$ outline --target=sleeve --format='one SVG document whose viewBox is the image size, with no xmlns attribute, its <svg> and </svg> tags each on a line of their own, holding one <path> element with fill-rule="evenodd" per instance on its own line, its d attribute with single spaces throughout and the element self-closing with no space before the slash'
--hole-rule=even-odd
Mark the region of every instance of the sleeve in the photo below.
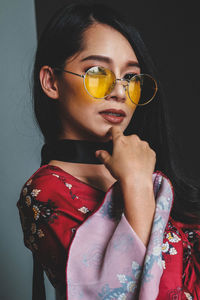
<svg viewBox="0 0 200 300">
<path fill-rule="evenodd" d="M 24 240 L 25 246 L 31 250 L 42 266 L 54 287 L 56 287 L 61 284 L 65 284 L 65 272 L 68 250 L 75 231 L 87 216 L 77 210 L 77 205 L 78 197 L 72 193 L 71 186 L 62 181 L 58 175 L 54 174 L 48 174 L 48 175 L 32 177 L 24 186 L 21 192 L 20 198 L 17 204 L 20 213 L 20 217 L 24 236 Z"/>
<path fill-rule="evenodd" d="M 160 190 L 156 189 L 157 193 L 156 200 L 156 208 L 149 241 L 147 249 L 143 244 L 126 219 L 123 214 L 118 216 L 118 212 L 115 209 L 115 204 L 119 202 L 115 196 L 114 185 L 106 194 L 104 200 L 98 210 L 85 222 L 80 227 L 77 231 L 70 248 L 66 271 L 66 284 L 67 288 L 66 292 L 67 296 L 70 300 L 77 300 L 81 294 L 83 300 L 98 299 L 150 299 L 155 299 L 158 294 L 160 280 L 163 272 L 162 265 L 162 248 L 163 236 L 170 212 L 173 199 L 173 192 L 169 181 L 163 177 L 161 180 Z M 156 182 L 160 182 L 160 175 L 153 175 L 153 180 L 158 176 Z"/>
</svg>

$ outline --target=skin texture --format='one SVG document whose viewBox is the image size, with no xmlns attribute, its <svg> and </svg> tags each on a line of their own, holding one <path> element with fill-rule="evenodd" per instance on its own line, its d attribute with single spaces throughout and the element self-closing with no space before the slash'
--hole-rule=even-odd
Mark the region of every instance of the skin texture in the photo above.
<svg viewBox="0 0 200 300">
<path fill-rule="evenodd" d="M 153 193 L 152 174 L 154 170 L 156 160 L 156 156 L 154 152 L 149 146 L 147 142 L 143 141 L 136 135 L 132 135 L 125 137 L 123 133 L 130 121 L 137 106 L 130 101 L 124 88 L 121 83 L 117 83 L 111 94 L 104 99 L 94 99 L 87 93 L 84 87 L 82 78 L 70 74 L 64 73 L 58 77 L 55 76 L 52 69 L 48 66 L 43 66 L 40 73 L 40 77 L 41 85 L 45 93 L 51 98 L 59 102 L 60 110 L 60 116 L 63 127 L 63 132 L 60 138 L 100 141 L 104 141 L 113 140 L 113 155 L 111 156 L 105 151 L 100 150 L 96 152 L 96 156 L 103 162 L 103 165 L 95 165 L 77 164 L 55 161 L 51 161 L 50 164 L 58 166 L 79 179 L 87 183 L 105 191 L 117 180 L 123 196 L 125 209 L 125 215 L 130 224 L 146 246 L 148 241 L 155 209 L 155 201 Z M 117 78 L 123 78 L 126 74 L 133 73 L 139 74 L 140 70 L 136 56 L 131 46 L 124 36 L 114 29 L 106 25 L 96 23 L 88 28 L 85 32 L 83 38 L 83 49 L 66 62 L 65 69 L 80 74 L 84 74 L 89 67 L 96 66 L 102 66 L 111 69 L 115 74 Z M 114 125 L 102 117 L 99 112 L 109 108 L 121 109 L 127 114 L 122 123 Z M 97 58 L 88 59 L 89 56 L 101 56 Z"/>
</svg>

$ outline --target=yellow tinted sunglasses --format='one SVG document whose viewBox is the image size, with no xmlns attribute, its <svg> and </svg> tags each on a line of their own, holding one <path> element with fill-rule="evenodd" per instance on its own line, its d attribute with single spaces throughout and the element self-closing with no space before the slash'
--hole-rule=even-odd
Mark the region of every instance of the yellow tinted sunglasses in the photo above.
<svg viewBox="0 0 200 300">
<path fill-rule="evenodd" d="M 102 67 L 98 66 L 94 66 L 87 70 L 84 75 L 78 74 L 64 69 L 56 68 L 53 69 L 61 71 L 78 76 L 84 79 L 84 86 L 89 95 L 96 99 L 102 99 L 106 97 L 111 93 L 115 86 L 117 81 L 123 82 L 123 86 L 129 97 L 132 102 L 136 105 L 144 105 L 150 102 L 155 96 L 158 89 L 157 83 L 155 79 L 151 76 L 147 74 L 137 74 L 133 75 L 130 79 L 122 78 L 120 79 L 116 78 L 115 74 L 109 69 Z"/>
</svg>

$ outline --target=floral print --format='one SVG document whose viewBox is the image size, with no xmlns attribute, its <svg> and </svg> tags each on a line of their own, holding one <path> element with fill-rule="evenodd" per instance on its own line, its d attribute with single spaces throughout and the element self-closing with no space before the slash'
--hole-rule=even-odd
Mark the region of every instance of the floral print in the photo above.
<svg viewBox="0 0 200 300">
<path fill-rule="evenodd" d="M 176 233 L 170 230 L 174 229 L 173 228 L 172 224 L 169 221 L 168 223 L 165 231 L 163 244 L 162 247 L 162 253 L 163 253 L 162 257 L 163 261 L 165 260 L 164 255 L 174 255 L 178 254 L 175 244 L 181 242 L 181 238 L 177 235 L 179 234 L 177 230 L 176 229 Z M 164 269 L 165 267 L 165 262 L 164 264 Z M 168 231 L 169 230 L 171 231 Z"/>
<path fill-rule="evenodd" d="M 178 253 L 176 249 L 173 244 L 173 243 L 177 243 L 181 241 L 181 238 L 177 237 L 179 236 L 173 232 L 169 232 L 166 234 L 165 232 L 165 239 L 164 239 L 165 241 L 162 246 L 162 252 L 169 255 L 176 255 Z"/>
<path fill-rule="evenodd" d="M 86 207 L 84 206 L 78 209 L 78 211 L 82 212 L 84 214 L 88 213 L 89 211 L 90 210 Z"/>
<path fill-rule="evenodd" d="M 37 200 L 37 198 L 42 189 L 37 189 L 31 188 L 31 184 L 32 180 L 29 180 L 24 187 L 22 191 L 23 199 L 22 197 L 23 202 L 19 204 L 20 214 L 23 221 L 22 226 L 26 235 L 25 243 L 27 247 L 34 251 L 39 249 L 37 244 L 39 239 L 43 238 L 45 235 L 43 231 L 40 227 L 45 222 L 53 222 L 54 219 L 57 218 L 56 206 L 54 204 L 50 199 L 46 202 L 41 202 Z M 30 209 L 29 211 L 32 212 L 32 222 L 30 223 L 28 218 L 24 217 L 23 210 L 24 206 Z"/>
<path fill-rule="evenodd" d="M 193 298 L 189 293 L 185 292 L 184 293 L 185 295 L 188 300 L 193 300 Z"/>
<path fill-rule="evenodd" d="M 79 231 L 79 227 L 85 220 L 90 221 L 89 215 L 96 210 L 104 194 L 76 180 L 71 176 L 60 170 L 51 166 L 44 166 L 37 171 L 24 185 L 18 205 L 20 211 L 21 221 L 24 233 L 25 245 L 40 257 L 44 271 L 45 270 L 54 286 L 58 283 L 65 282 L 65 273 L 66 257 L 75 233 Z M 160 287 L 159 300 L 170 299 L 197 300 L 200 293 L 199 287 L 200 269 L 200 227 L 190 226 L 182 223 L 182 228 L 179 223 L 170 218 L 165 230 L 164 237 L 161 249 L 155 245 L 152 249 L 153 256 L 158 257 L 161 250 L 162 256 L 160 267 L 164 269 L 163 276 L 160 282 Z M 100 299 L 128 299 L 128 294 L 134 293 L 137 276 L 137 272 L 135 272 L 135 278 L 129 278 L 126 272 L 116 273 L 116 280 L 118 283 L 118 290 L 114 290 L 112 286 L 104 284 L 99 291 L 99 295 Z M 99 256 L 102 252 L 95 248 L 93 257 L 90 252 L 84 261 L 87 268 L 94 264 L 99 266 Z M 128 244 L 130 238 L 125 239 L 123 234 L 123 240 L 117 239 L 114 244 L 116 251 L 124 250 L 124 244 Z M 111 219 L 113 210 L 112 203 L 108 203 L 108 208 L 103 207 L 100 212 L 105 219 L 107 212 Z M 182 279 L 180 273 L 176 276 L 177 264 L 179 262 L 183 263 L 182 270 L 183 268 Z M 154 185 L 155 193 L 159 196 L 159 188 L 156 186 L 162 186 L 162 181 L 159 177 L 158 184 Z M 138 267 L 137 262 L 132 262 L 132 269 L 137 270 Z M 168 205 L 165 199 L 160 205 L 164 207 Z M 83 201 L 85 194 L 89 200 Z M 56 193 L 48 193 L 48 190 Z"/>
<path fill-rule="evenodd" d="M 132 267 L 132 271 L 135 277 L 135 280 L 133 281 L 132 277 L 124 275 L 125 274 L 118 274 L 117 276 L 119 281 L 121 285 L 121 287 L 115 288 L 109 288 L 111 287 L 107 284 L 102 288 L 101 292 L 98 293 L 99 298 L 104 300 L 113 299 L 120 299 L 126 300 L 127 298 L 128 293 L 130 298 L 130 293 L 133 294 L 137 286 L 137 284 L 136 283 L 141 270 L 141 268 L 137 263 L 133 262 Z"/>
<path fill-rule="evenodd" d="M 64 183 L 64 184 L 69 190 L 70 195 L 73 200 L 78 199 L 80 198 L 72 192 L 72 184 L 71 184 L 67 182 L 66 183 L 66 178 L 64 176 L 58 175 L 54 173 L 52 173 L 52 177 L 53 176 L 57 177 L 60 181 Z"/>
<path fill-rule="evenodd" d="M 35 189 L 33 189 L 31 193 L 31 194 L 33 197 L 37 197 L 41 190 Z"/>
</svg>

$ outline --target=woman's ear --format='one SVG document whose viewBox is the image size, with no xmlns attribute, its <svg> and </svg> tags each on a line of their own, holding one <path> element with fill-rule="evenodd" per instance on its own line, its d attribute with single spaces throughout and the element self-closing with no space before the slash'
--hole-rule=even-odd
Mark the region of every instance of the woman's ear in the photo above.
<svg viewBox="0 0 200 300">
<path fill-rule="evenodd" d="M 58 83 L 55 75 L 51 67 L 47 66 L 43 66 L 40 71 L 40 80 L 41 86 L 45 94 L 49 97 L 53 99 L 57 99 L 59 98 L 58 87 Z"/>
</svg>

